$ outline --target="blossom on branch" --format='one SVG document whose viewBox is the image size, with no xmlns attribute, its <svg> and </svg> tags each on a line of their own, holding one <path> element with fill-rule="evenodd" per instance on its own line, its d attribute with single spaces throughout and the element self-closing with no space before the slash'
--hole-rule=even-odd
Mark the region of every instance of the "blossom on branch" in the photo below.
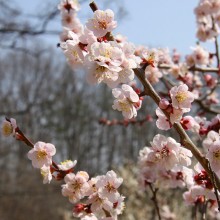
<svg viewBox="0 0 220 220">
<path fill-rule="evenodd" d="M 128 86 L 130 85 L 123 84 L 121 90 L 120 88 L 116 88 L 112 90 L 113 95 L 116 99 L 114 102 L 113 106 L 112 106 L 114 110 L 122 111 L 123 116 L 128 119 L 130 119 L 137 116 L 137 110 L 140 109 L 141 105 L 141 101 L 139 97 L 132 87 Z"/>
<path fill-rule="evenodd" d="M 117 25 L 117 23 L 118 22 L 114 21 L 114 14 L 112 10 L 109 9 L 105 11 L 100 10 L 96 10 L 94 13 L 94 16 L 91 20 L 90 18 L 86 24 L 86 27 L 93 32 L 96 37 L 101 37 L 105 36 L 108 32 L 111 32 Z"/>
<path fill-rule="evenodd" d="M 41 168 L 44 166 L 50 166 L 52 163 L 52 156 L 54 156 L 56 152 L 56 150 L 55 146 L 49 143 L 40 142 L 40 141 L 34 145 L 33 149 L 31 149 L 28 153 L 28 158 L 33 161 L 32 162 L 33 167 L 37 168 Z"/>
</svg>

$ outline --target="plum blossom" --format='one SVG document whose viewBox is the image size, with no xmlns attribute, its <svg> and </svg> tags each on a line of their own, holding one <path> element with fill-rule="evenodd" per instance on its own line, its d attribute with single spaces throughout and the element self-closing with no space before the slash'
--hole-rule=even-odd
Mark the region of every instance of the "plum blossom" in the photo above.
<svg viewBox="0 0 220 220">
<path fill-rule="evenodd" d="M 50 183 L 52 179 L 52 174 L 50 170 L 50 168 L 51 167 L 47 166 L 44 165 L 41 169 L 41 174 L 43 178 L 43 184 Z"/>
<path fill-rule="evenodd" d="M 182 126 L 185 130 L 189 130 L 195 127 L 197 124 L 195 120 L 192 116 L 186 116 L 182 118 L 180 123 L 181 123 Z"/>
<path fill-rule="evenodd" d="M 205 50 L 202 46 L 198 45 L 194 48 L 192 48 L 193 50 L 192 58 L 194 62 L 195 65 L 208 65 L 209 63 L 209 52 Z"/>
<path fill-rule="evenodd" d="M 219 143 L 220 139 L 220 137 L 219 133 L 218 133 L 214 131 L 210 131 L 207 135 L 207 137 L 203 140 L 203 144 L 204 148 L 209 149 L 211 145 L 212 146 L 215 142 L 217 142 Z"/>
<path fill-rule="evenodd" d="M 66 160 L 64 161 L 59 164 L 58 163 L 58 168 L 63 171 L 70 170 L 71 169 L 76 165 L 77 161 L 75 159 L 74 161 L 70 160 Z"/>
<path fill-rule="evenodd" d="M 44 166 L 50 166 L 52 163 L 52 156 L 54 156 L 56 152 L 56 149 L 54 145 L 53 144 L 41 142 L 39 141 L 34 145 L 33 149 L 31 149 L 28 153 L 28 158 L 33 161 L 32 162 L 33 167 L 37 168 L 41 168 Z"/>
<path fill-rule="evenodd" d="M 154 67 L 153 67 L 149 65 L 149 67 L 148 65 L 145 69 L 145 76 L 149 81 L 150 83 L 154 84 L 158 83 L 160 78 L 163 76 L 161 72 L 160 72 L 158 68 Z"/>
<path fill-rule="evenodd" d="M 88 181 L 89 177 L 90 176 L 86 173 L 88 172 L 80 171 L 75 174 L 74 173 L 70 173 L 65 176 L 64 180 L 66 184 L 63 184 L 62 187 L 62 192 L 63 196 L 65 196 L 69 197 L 69 201 L 72 203 L 75 203 L 86 196 L 86 192 L 88 191 L 89 187 Z"/>
<path fill-rule="evenodd" d="M 110 32 L 117 26 L 117 22 L 115 21 L 114 20 L 114 14 L 112 10 L 109 9 L 105 11 L 100 10 L 96 10 L 94 13 L 94 16 L 91 20 L 90 18 L 86 24 L 86 27 L 93 32 L 96 37 L 102 37 L 106 35 L 108 33 L 106 32 Z"/>
<path fill-rule="evenodd" d="M 113 96 L 117 99 L 113 101 L 115 102 L 114 103 L 112 107 L 115 110 L 122 111 L 123 116 L 128 119 L 130 119 L 137 116 L 137 111 L 141 106 L 141 102 L 138 95 L 137 94 L 129 85 L 123 84 L 121 90 L 120 88 L 116 88 L 112 90 Z"/>
<path fill-rule="evenodd" d="M 170 95 L 172 100 L 172 104 L 174 108 L 178 109 L 182 109 L 185 113 L 186 112 L 190 111 L 191 105 L 194 99 L 194 94 L 189 91 L 188 90 L 188 86 L 185 84 L 181 84 L 183 85 L 173 87 L 170 91 Z"/>
<path fill-rule="evenodd" d="M 118 72 L 122 70 L 122 67 L 120 67 L 124 59 L 124 54 L 121 48 L 114 42 L 107 42 L 109 43 L 101 42 L 96 42 L 91 45 L 91 53 L 89 56 L 92 62 L 93 61 L 97 62 L 98 65 L 105 67 L 112 71 Z"/>
<path fill-rule="evenodd" d="M 162 130 L 169 130 L 175 122 L 176 123 L 177 123 L 181 121 L 183 113 L 183 111 L 179 109 L 172 108 L 170 112 L 170 119 L 168 120 L 167 118 L 160 108 L 157 108 L 156 110 L 156 114 L 158 117 L 157 121 L 156 122 L 157 127 Z"/>
<path fill-rule="evenodd" d="M 151 143 L 152 149 L 153 151 L 149 153 L 148 157 L 150 161 L 158 163 L 161 167 L 163 167 L 168 170 L 173 168 L 175 164 L 179 163 L 178 162 L 178 152 L 180 145 L 180 144 L 176 142 L 173 138 L 169 137 L 167 138 L 164 136 L 159 134 L 157 135 L 156 135 Z"/>
<path fill-rule="evenodd" d="M 117 192 L 118 187 L 122 184 L 123 180 L 122 178 L 118 178 L 115 172 L 111 170 L 112 171 L 108 171 L 105 176 L 103 176 L 97 181 L 96 186 L 98 188 L 99 188 L 98 192 L 100 197 L 103 198 L 107 197 L 112 203 L 116 202 L 120 195 L 118 191 Z"/>
<path fill-rule="evenodd" d="M 17 127 L 16 120 L 14 118 L 10 118 L 10 120 L 8 119 L 4 120 L 2 124 L 2 134 L 6 137 L 10 136 L 12 133 L 15 137 L 15 132 L 16 134 L 15 130 Z"/>
<path fill-rule="evenodd" d="M 160 110 L 162 109 L 158 108 L 156 110 L 156 114 L 158 117 L 157 122 L 156 120 L 156 125 L 159 129 L 164 130 L 169 130 L 172 126 L 171 122 L 169 122 L 169 121 L 162 111 Z"/>
<path fill-rule="evenodd" d="M 58 9 L 62 11 L 63 10 L 71 11 L 70 10 L 78 11 L 80 8 L 79 4 L 77 0 L 61 0 L 60 4 L 58 5 Z"/>
<path fill-rule="evenodd" d="M 213 170 L 214 171 L 219 175 L 220 173 L 220 141 L 216 141 L 209 147 L 208 152 L 206 155 L 206 156 L 208 159 Z"/>
</svg>

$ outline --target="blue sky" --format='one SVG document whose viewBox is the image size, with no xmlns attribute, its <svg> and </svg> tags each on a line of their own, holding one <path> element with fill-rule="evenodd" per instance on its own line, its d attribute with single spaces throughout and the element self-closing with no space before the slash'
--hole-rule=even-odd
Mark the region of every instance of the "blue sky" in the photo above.
<svg viewBox="0 0 220 220">
<path fill-rule="evenodd" d="M 141 44 L 152 47 L 167 47 L 171 49 L 176 48 L 184 54 L 190 53 L 190 47 L 195 45 L 196 41 L 195 33 L 196 31 L 196 26 L 195 17 L 193 11 L 199 0 L 183 0 L 185 1 L 174 0 L 120 0 L 127 10 L 128 14 L 124 19 L 118 22 L 118 27 L 113 33 L 120 33 L 128 37 L 128 40 L 138 45 Z M 36 9 L 36 7 L 48 1 L 38 0 L 33 1 L 25 0 L 17 0 L 18 4 L 21 8 L 25 8 L 26 12 L 30 12 Z M 78 15 L 85 21 L 85 16 L 92 16 L 92 13 L 88 5 L 90 1 L 85 1 Z M 58 38 L 51 38 L 47 37 L 48 40 L 55 44 L 58 40 Z M 108 3 L 111 0 L 97 0 L 98 5 L 102 2 Z M 54 23 L 52 27 L 60 28 L 59 23 Z M 211 43 L 207 43 L 206 47 L 210 48 Z M 109 7 L 115 8 L 114 4 Z"/>
</svg>

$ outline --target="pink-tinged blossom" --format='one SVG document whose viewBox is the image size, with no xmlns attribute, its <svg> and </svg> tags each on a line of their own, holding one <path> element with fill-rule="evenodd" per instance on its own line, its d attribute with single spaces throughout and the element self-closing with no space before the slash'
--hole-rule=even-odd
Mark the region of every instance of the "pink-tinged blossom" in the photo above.
<svg viewBox="0 0 220 220">
<path fill-rule="evenodd" d="M 69 13 L 64 11 L 61 13 L 62 19 L 62 23 L 63 27 L 67 28 L 75 33 L 80 35 L 82 33 L 83 27 L 75 12 L 70 11 Z"/>
<path fill-rule="evenodd" d="M 170 113 L 170 120 L 171 124 L 178 123 L 181 121 L 182 117 L 182 116 L 184 113 L 182 109 L 178 109 L 172 108 L 172 111 Z"/>
<path fill-rule="evenodd" d="M 157 107 L 156 111 L 156 115 L 158 116 L 157 122 L 156 120 L 156 125 L 159 129 L 164 130 L 169 130 L 172 126 L 172 125 L 164 114 L 159 107 L 158 109 Z"/>
<path fill-rule="evenodd" d="M 110 32 L 117 26 L 117 22 L 115 21 L 114 20 L 114 14 L 112 10 L 109 9 L 105 11 L 100 10 L 96 10 L 94 13 L 94 16 L 91 20 L 90 18 L 86 24 L 86 27 L 93 32 L 96 37 L 102 37 L 106 35 L 108 33 L 106 32 Z"/>
<path fill-rule="evenodd" d="M 179 164 L 181 164 L 183 166 L 187 166 L 191 165 L 191 157 L 193 156 L 191 151 L 187 149 L 182 147 L 178 147 L 178 156 Z"/>
<path fill-rule="evenodd" d="M 137 94 L 129 85 L 123 84 L 121 90 L 120 88 L 116 88 L 112 90 L 113 95 L 116 99 L 114 102 L 113 106 L 112 106 L 114 110 L 122 111 L 123 116 L 128 119 L 130 119 L 137 116 L 137 109 L 139 109 L 141 105 L 141 103 Z"/>
<path fill-rule="evenodd" d="M 158 117 L 157 121 L 156 122 L 157 127 L 162 130 L 169 130 L 172 126 L 175 122 L 176 123 L 180 122 L 183 114 L 183 111 L 182 110 L 173 108 L 170 113 L 170 120 L 167 119 L 167 118 L 160 108 L 157 108 L 156 110 L 156 114 Z"/>
<path fill-rule="evenodd" d="M 99 43 L 100 42 L 96 42 L 91 45 L 89 58 L 91 61 L 95 61 L 99 65 L 107 68 L 111 71 L 120 72 L 122 69 L 122 67 L 120 67 L 123 62 L 124 58 L 124 54 L 122 50 L 117 43 L 113 42 L 109 42 L 107 43 L 103 42 Z"/>
<path fill-rule="evenodd" d="M 41 168 L 45 165 L 46 166 L 50 166 L 52 163 L 52 156 L 54 156 L 56 152 L 56 150 L 55 146 L 49 143 L 39 142 L 37 142 L 34 146 L 28 153 L 28 155 L 27 155 L 30 160 L 32 160 L 32 163 L 33 167 L 37 168 Z"/>
<path fill-rule="evenodd" d="M 80 6 L 77 0 L 61 0 L 60 4 L 58 5 L 58 9 L 62 11 L 65 10 L 69 12 L 71 10 L 75 11 L 79 11 L 80 7 Z"/>
<path fill-rule="evenodd" d="M 12 118 L 9 119 L 11 120 L 4 120 L 2 124 L 2 134 L 6 137 L 10 136 L 11 134 L 15 135 L 16 131 L 15 133 L 15 129 L 17 128 L 16 120 Z"/>
<path fill-rule="evenodd" d="M 64 180 L 66 184 L 63 184 L 62 187 L 62 195 L 68 197 L 69 197 L 69 201 L 72 203 L 75 203 L 86 196 L 86 192 L 87 192 L 90 186 L 88 183 L 89 176 L 86 172 L 82 171 L 78 172 L 76 174 L 70 173 L 65 176 Z"/>
<path fill-rule="evenodd" d="M 146 67 L 145 70 L 145 76 L 148 80 L 150 83 L 154 84 L 158 83 L 160 78 L 162 78 L 163 75 L 162 74 L 159 70 L 158 68 L 154 67 L 153 67 L 150 65 Z"/>
<path fill-rule="evenodd" d="M 185 166 L 191 165 L 191 161 L 190 157 L 192 157 L 192 153 L 188 150 L 184 148 L 172 138 L 170 137 L 166 137 L 162 135 L 158 134 L 159 135 L 156 135 L 151 143 L 152 148 L 153 152 L 150 152 L 148 158 L 150 161 L 158 163 L 159 165 L 167 170 L 169 170 L 173 168 L 175 164 L 179 164 Z"/>
<path fill-rule="evenodd" d="M 113 209 L 113 203 L 109 201 L 109 199 L 105 197 L 101 198 L 98 193 L 95 193 L 90 196 L 89 197 L 87 201 L 87 204 L 91 204 L 91 209 L 92 213 L 96 214 L 94 215 L 105 216 L 105 211 L 104 213 L 103 209 L 109 212 Z"/>
<path fill-rule="evenodd" d="M 150 152 L 149 155 L 149 159 L 150 161 L 158 163 L 160 166 L 168 170 L 173 168 L 175 164 L 179 163 L 178 162 L 178 152 L 180 145 L 180 144 L 176 142 L 173 138 L 169 137 L 168 138 L 162 135 L 158 134 L 159 135 L 156 135 L 151 143 L 152 148 L 153 152 Z"/>
<path fill-rule="evenodd" d="M 50 166 L 46 166 L 44 165 L 41 169 L 41 174 L 43 178 L 43 184 L 46 184 L 51 182 L 52 178 L 52 174 L 50 170 Z"/>
<path fill-rule="evenodd" d="M 216 141 L 209 147 L 208 152 L 206 155 L 207 159 L 208 159 L 213 170 L 213 171 L 217 173 L 218 176 L 220 173 L 220 141 Z"/>
<path fill-rule="evenodd" d="M 192 48 L 193 52 L 192 57 L 193 59 L 195 64 L 198 65 L 205 65 L 205 66 L 209 64 L 209 52 L 205 50 L 202 46 L 198 45 L 196 47 Z"/>
<path fill-rule="evenodd" d="M 124 42 L 123 44 L 120 44 L 122 50 L 124 54 L 124 59 L 122 64 L 123 68 L 128 69 L 133 69 L 138 67 L 141 62 L 141 61 L 140 57 L 136 56 L 135 53 L 135 49 L 136 49 L 134 45 L 133 44 L 128 42 Z"/>
<path fill-rule="evenodd" d="M 76 165 L 77 161 L 75 159 L 74 161 L 70 160 L 66 160 L 62 162 L 58 165 L 58 168 L 63 171 L 66 171 L 71 169 Z"/>
<path fill-rule="evenodd" d="M 183 198 L 186 205 L 194 205 L 196 203 L 197 199 L 198 198 L 196 198 L 192 195 L 192 191 L 190 190 L 183 193 Z"/>
<path fill-rule="evenodd" d="M 208 136 L 204 139 L 203 144 L 204 148 L 206 148 L 206 152 L 210 147 L 211 146 L 216 142 L 219 143 L 220 139 L 220 137 L 219 133 L 218 133 L 214 131 L 210 131 L 207 135 Z"/>
<path fill-rule="evenodd" d="M 79 46 L 79 41 L 78 37 L 74 36 L 77 37 L 72 40 L 67 40 L 65 44 L 65 46 L 64 53 L 67 59 L 67 60 L 71 67 L 76 67 L 74 66 L 82 65 L 84 59 L 84 55 L 83 52 Z"/>
<path fill-rule="evenodd" d="M 115 172 L 113 171 L 108 171 L 105 176 L 103 176 L 97 181 L 96 186 L 98 189 L 99 196 L 102 198 L 107 198 L 113 203 L 115 203 L 118 199 L 120 195 L 118 191 L 117 190 L 121 184 L 122 184 L 123 180 L 122 178 L 118 178 Z"/>
<path fill-rule="evenodd" d="M 89 62 L 87 66 L 88 67 L 88 71 L 87 78 L 88 83 L 93 84 L 98 84 L 102 82 L 107 84 L 110 88 L 113 88 L 118 84 L 117 81 L 119 77 L 119 73 L 112 71 L 107 68 L 103 66 L 98 65 L 96 62 Z"/>
<path fill-rule="evenodd" d="M 190 111 L 191 105 L 194 99 L 194 94 L 189 91 L 188 90 L 188 86 L 185 84 L 181 84 L 183 85 L 173 87 L 170 91 L 170 95 L 172 100 L 172 104 L 174 108 L 178 109 L 182 109 L 185 113 L 186 112 Z"/>
</svg>

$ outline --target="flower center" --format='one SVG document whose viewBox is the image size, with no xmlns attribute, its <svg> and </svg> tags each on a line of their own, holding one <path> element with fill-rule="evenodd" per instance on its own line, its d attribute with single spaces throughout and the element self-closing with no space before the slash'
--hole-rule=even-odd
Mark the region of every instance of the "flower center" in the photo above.
<svg viewBox="0 0 220 220">
<path fill-rule="evenodd" d="M 220 159 L 220 150 L 213 152 L 213 157 L 214 155 L 215 159 Z"/>
<path fill-rule="evenodd" d="M 98 21 L 99 28 L 103 30 L 105 30 L 107 27 L 107 22 L 105 21 Z"/>
<path fill-rule="evenodd" d="M 108 182 L 106 186 L 104 187 L 106 188 L 108 192 L 112 192 L 116 191 L 115 187 L 110 183 Z"/>
<path fill-rule="evenodd" d="M 127 112 L 131 111 L 130 110 L 130 107 L 128 101 L 124 100 L 125 101 L 120 100 L 119 102 L 118 100 L 118 103 L 122 111 Z"/>
<path fill-rule="evenodd" d="M 169 154 L 169 150 L 166 146 L 164 147 L 163 148 L 160 153 L 162 158 L 166 158 Z"/>
<path fill-rule="evenodd" d="M 180 103 L 184 102 L 187 98 L 187 92 L 179 92 L 175 97 L 178 102 L 179 103 Z"/>
<path fill-rule="evenodd" d="M 37 159 L 40 160 L 44 159 L 47 155 L 47 154 L 45 150 L 40 150 L 42 151 L 38 151 L 37 154 Z"/>
</svg>

